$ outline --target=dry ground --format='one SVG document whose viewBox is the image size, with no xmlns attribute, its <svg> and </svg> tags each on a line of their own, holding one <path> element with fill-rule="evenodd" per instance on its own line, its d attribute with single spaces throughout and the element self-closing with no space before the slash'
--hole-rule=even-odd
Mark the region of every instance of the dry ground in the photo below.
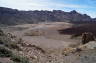
<svg viewBox="0 0 96 63">
<path fill-rule="evenodd" d="M 75 44 L 77 45 L 80 44 L 81 40 L 80 42 L 80 38 L 71 39 L 70 37 L 72 36 L 70 35 L 61 34 L 57 31 L 59 30 L 66 29 L 72 27 L 73 24 L 62 22 L 50 22 L 52 23 L 47 23 L 33 24 L 29 24 L 19 25 L 7 27 L 3 28 L 4 31 L 8 33 L 12 33 L 12 34 L 17 36 L 17 38 L 22 38 L 24 42 L 22 42 L 26 44 L 29 46 L 23 46 L 22 49 L 23 49 L 22 51 L 18 51 L 19 54 L 27 56 L 30 60 L 31 61 L 33 61 L 30 63 L 95 63 L 96 61 L 96 52 L 95 54 L 96 50 L 94 49 L 95 50 L 90 50 L 78 51 L 74 53 L 74 48 L 68 46 L 72 45 L 71 46 Z M 10 60 L 5 58 L 0 58 L 0 60 L 5 60 L 10 62 Z M 89 47 L 92 45 L 96 44 L 95 42 L 91 44 L 90 43 L 85 45 L 85 46 L 88 45 L 89 45 Z M 71 52 L 73 51 L 73 53 L 69 53 Z M 84 47 L 83 45 L 82 47 Z M 66 52 L 65 50 L 66 48 Z M 6 61 L 5 63 L 7 63 Z"/>
<path fill-rule="evenodd" d="M 8 28 L 4 29 L 6 32 L 10 32 L 18 37 L 20 37 L 27 43 L 36 45 L 41 47 L 44 48 L 51 49 L 49 48 L 54 49 L 55 47 L 55 49 L 59 48 L 63 48 L 69 46 L 71 44 L 77 43 L 81 41 L 75 39 L 74 41 L 74 39 L 70 39 L 70 35 L 61 35 L 58 31 L 58 30 L 63 29 L 69 28 L 72 27 L 72 24 L 63 22 L 50 22 L 52 23 L 47 23 L 33 24 L 29 24 L 19 25 L 7 27 Z M 32 35 L 35 34 L 34 36 Z M 26 35 L 27 34 L 29 35 Z"/>
</svg>

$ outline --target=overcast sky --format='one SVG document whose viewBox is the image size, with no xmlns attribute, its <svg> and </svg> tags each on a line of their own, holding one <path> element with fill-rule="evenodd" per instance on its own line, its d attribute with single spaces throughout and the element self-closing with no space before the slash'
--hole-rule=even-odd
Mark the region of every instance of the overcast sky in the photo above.
<svg viewBox="0 0 96 63">
<path fill-rule="evenodd" d="M 15 9 L 24 10 L 57 10 L 70 11 L 75 10 L 81 13 L 85 14 L 85 13 L 91 16 L 92 17 L 96 17 L 96 0 L 0 0 L 0 7 L 6 7 Z"/>
</svg>

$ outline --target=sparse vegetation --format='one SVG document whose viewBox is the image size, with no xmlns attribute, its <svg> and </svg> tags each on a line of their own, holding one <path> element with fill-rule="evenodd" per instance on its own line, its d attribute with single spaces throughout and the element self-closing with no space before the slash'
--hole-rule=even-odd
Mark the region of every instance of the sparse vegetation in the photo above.
<svg viewBox="0 0 96 63">
<path fill-rule="evenodd" d="M 13 54 L 11 50 L 9 50 L 3 46 L 0 46 L 0 57 L 7 57 L 11 58 L 11 60 L 15 61 L 13 62 L 22 63 L 29 63 L 29 61 L 26 57 L 14 54 Z"/>
<path fill-rule="evenodd" d="M 37 48 L 35 49 L 42 51 L 40 52 L 45 53 L 45 49 L 44 51 L 41 47 L 34 45 L 30 44 L 26 46 L 28 47 L 32 47 Z"/>
<path fill-rule="evenodd" d="M 21 50 L 19 46 L 18 47 L 17 42 L 14 42 L 10 39 L 13 39 L 5 34 L 4 33 L 1 37 L 0 35 L 0 44 L 1 44 L 11 49 L 14 49 Z M 3 31 L 2 32 L 3 34 Z M 12 35 L 11 34 L 11 36 L 12 36 Z"/>
<path fill-rule="evenodd" d="M 17 51 L 22 49 L 16 44 L 18 43 L 11 41 L 11 38 L 6 35 L 3 36 L 0 36 L 0 44 L 2 44 L 2 46 L 0 46 L 0 57 L 10 57 L 14 62 L 21 63 L 29 63 L 28 59 L 22 56 L 16 55 L 13 54 L 11 50 L 13 49 L 17 49 Z"/>
<path fill-rule="evenodd" d="M 15 61 L 13 62 L 24 63 L 29 63 L 28 58 L 27 58 L 23 56 L 16 55 L 12 55 L 11 60 Z"/>
<path fill-rule="evenodd" d="M 2 46 L 0 46 L 0 57 L 11 57 L 12 53 L 11 51 Z"/>
<path fill-rule="evenodd" d="M 4 44 L 10 41 L 7 37 L 3 32 L 4 31 L 0 30 L 0 44 Z"/>
<path fill-rule="evenodd" d="M 9 43 L 11 44 L 7 44 L 6 46 L 11 49 L 23 50 L 16 44 L 18 43 Z"/>
<path fill-rule="evenodd" d="M 30 31 L 25 33 L 25 36 L 38 36 L 43 35 L 41 34 L 43 33 L 38 30 L 33 30 L 35 31 Z"/>
<path fill-rule="evenodd" d="M 22 38 L 19 38 L 18 40 L 18 44 L 20 44 L 24 42 Z"/>
<path fill-rule="evenodd" d="M 4 43 L 0 38 L 0 44 L 4 44 Z"/>
<path fill-rule="evenodd" d="M 3 36 L 4 34 L 4 33 L 0 28 L 0 36 Z"/>
<path fill-rule="evenodd" d="M 11 39 L 6 36 L 2 36 L 1 38 L 0 36 L 0 44 L 2 44 L 7 47 L 13 49 L 20 49 L 16 42 L 13 42 L 10 40 Z"/>
</svg>

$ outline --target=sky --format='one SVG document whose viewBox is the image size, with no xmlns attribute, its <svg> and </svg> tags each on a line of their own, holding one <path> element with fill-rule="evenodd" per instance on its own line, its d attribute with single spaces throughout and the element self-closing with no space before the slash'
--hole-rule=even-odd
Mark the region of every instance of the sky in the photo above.
<svg viewBox="0 0 96 63">
<path fill-rule="evenodd" d="M 0 7 L 6 7 L 15 9 L 24 10 L 62 10 L 68 12 L 74 10 L 75 10 L 80 13 L 85 14 L 87 14 L 93 18 L 95 18 L 96 16 L 96 0 L 0 0 Z"/>
</svg>

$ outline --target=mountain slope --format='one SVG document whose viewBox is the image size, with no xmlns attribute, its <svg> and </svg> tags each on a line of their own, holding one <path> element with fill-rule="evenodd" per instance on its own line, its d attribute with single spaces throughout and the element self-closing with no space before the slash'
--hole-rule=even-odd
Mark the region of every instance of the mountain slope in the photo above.
<svg viewBox="0 0 96 63">
<path fill-rule="evenodd" d="M 14 25 L 19 24 L 32 23 L 47 22 L 71 22 L 69 21 L 74 22 L 81 22 L 92 21 L 92 18 L 89 16 L 85 14 L 81 14 L 77 12 L 74 10 L 70 12 L 65 12 L 61 10 L 46 11 L 41 10 L 41 11 L 36 10 L 34 11 L 22 11 L 15 9 L 8 8 L 0 7 L 0 22 L 1 24 Z"/>
</svg>

